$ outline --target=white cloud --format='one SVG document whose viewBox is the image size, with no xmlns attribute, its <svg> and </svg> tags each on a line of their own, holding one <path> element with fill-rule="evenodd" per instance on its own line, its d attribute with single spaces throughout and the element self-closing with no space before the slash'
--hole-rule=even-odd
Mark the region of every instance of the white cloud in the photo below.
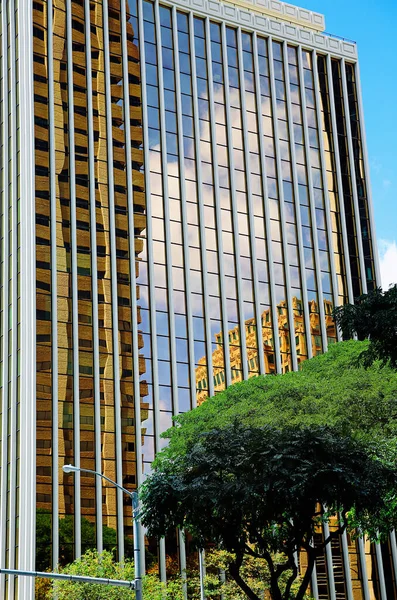
<svg viewBox="0 0 397 600">
<path fill-rule="evenodd" d="M 385 189 L 389 189 L 391 187 L 391 183 L 392 183 L 390 180 L 386 179 L 384 180 L 383 181 L 383 186 Z"/>
<path fill-rule="evenodd" d="M 381 284 L 383 289 L 386 290 L 393 284 L 397 284 L 397 245 L 396 241 L 383 240 L 379 240 L 380 267 L 381 277 Z"/>
</svg>

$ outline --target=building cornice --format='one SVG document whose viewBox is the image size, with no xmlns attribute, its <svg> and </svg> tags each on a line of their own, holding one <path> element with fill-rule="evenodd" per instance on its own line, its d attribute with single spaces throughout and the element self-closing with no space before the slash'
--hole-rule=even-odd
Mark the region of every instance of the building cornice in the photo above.
<svg viewBox="0 0 397 600">
<path fill-rule="evenodd" d="M 339 57 L 343 57 L 353 62 L 357 62 L 357 47 L 355 43 L 344 39 L 324 34 L 325 21 L 323 15 L 274 0 L 234 0 L 230 1 L 212 0 L 161 0 L 164 4 L 177 6 L 193 12 L 204 17 L 208 16 L 216 20 L 251 30 L 255 30 L 260 34 L 269 35 L 277 39 L 289 41 L 293 44 L 299 45 Z"/>
<path fill-rule="evenodd" d="M 288 23 L 315 30 L 322 33 L 325 29 L 325 17 L 321 14 L 311 11 L 289 4 L 275 0 L 232 0 L 224 4 L 228 4 L 255 12 L 268 17 L 284 21 Z"/>
</svg>

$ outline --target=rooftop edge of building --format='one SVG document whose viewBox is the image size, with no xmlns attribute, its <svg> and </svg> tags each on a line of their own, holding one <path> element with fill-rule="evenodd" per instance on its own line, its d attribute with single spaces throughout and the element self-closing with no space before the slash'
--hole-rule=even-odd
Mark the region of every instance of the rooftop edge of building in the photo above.
<svg viewBox="0 0 397 600">
<path fill-rule="evenodd" d="M 354 41 L 329 33 L 325 31 L 325 17 L 321 14 L 277 0 L 161 0 L 164 5 L 181 7 L 218 21 L 245 28 L 256 30 L 259 35 L 263 34 L 322 52 L 356 62 L 358 58 L 357 45 Z"/>
<path fill-rule="evenodd" d="M 320 32 L 325 32 L 325 16 L 319 13 L 277 0 L 226 0 L 227 4 L 231 4 L 240 7 L 255 11 L 266 16 L 272 17 L 297 25 L 302 26 Z"/>
</svg>

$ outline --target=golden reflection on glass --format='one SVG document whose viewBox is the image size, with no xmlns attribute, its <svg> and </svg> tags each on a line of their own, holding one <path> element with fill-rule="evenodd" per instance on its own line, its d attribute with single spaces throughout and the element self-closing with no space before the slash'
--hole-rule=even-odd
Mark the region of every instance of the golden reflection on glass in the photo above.
<svg viewBox="0 0 397 600">
<path fill-rule="evenodd" d="M 144 239 L 146 224 L 143 173 L 142 125 L 139 53 L 138 45 L 137 8 L 135 0 L 127 2 L 126 42 L 128 57 L 129 101 L 129 115 L 124 103 L 123 92 L 122 52 L 121 43 L 121 19 L 119 2 L 113 0 L 109 4 L 109 23 L 110 69 L 112 109 L 113 170 L 116 231 L 117 285 L 118 307 L 118 349 L 120 364 L 120 377 L 123 485 L 130 488 L 137 485 L 136 468 L 142 469 L 141 465 L 136 465 L 136 436 L 141 434 L 143 442 L 145 431 L 135 420 L 133 370 L 132 325 L 131 276 L 139 277 L 139 260 L 144 247 Z M 145 378 L 146 364 L 142 351 L 144 347 L 142 334 L 138 330 L 140 393 L 141 422 L 147 420 L 149 404 L 144 400 L 148 394 L 147 382 Z M 103 431 L 103 440 L 110 452 L 114 452 L 114 443 L 110 436 L 114 430 L 113 413 L 110 403 L 106 396 L 102 399 L 104 416 Z M 128 216 L 130 208 L 127 203 L 127 150 L 124 123 L 130 123 L 132 184 L 133 192 L 133 215 Z M 129 507 L 124 506 L 124 526 L 126 535 L 132 535 Z M 103 451 L 104 469 L 115 469 L 115 461 Z M 110 355 L 107 359 L 107 372 L 111 378 L 113 368 Z M 132 235 L 134 240 L 134 256 L 130 256 L 129 240 Z M 138 305 L 136 319 L 140 323 L 140 310 L 139 303 L 140 291 L 138 285 L 137 292 Z M 129 231 L 129 218 L 133 219 L 134 231 Z M 106 372 L 104 372 L 104 391 L 106 391 Z M 110 331 L 104 324 L 104 331 L 110 335 Z M 143 458 L 145 461 L 145 444 L 143 443 Z M 131 268 L 135 268 L 135 274 L 131 273 Z M 108 506 L 109 512 L 116 511 Z"/>
<path fill-rule="evenodd" d="M 73 375 L 79 378 L 79 405 L 80 417 L 79 432 L 74 432 L 80 436 L 80 459 L 82 468 L 95 469 L 94 386 L 93 329 L 97 324 L 93 321 L 92 300 L 92 277 L 96 274 L 92 273 L 91 256 L 91 239 L 89 175 L 89 162 L 88 131 L 91 126 L 89 122 L 86 93 L 87 85 L 85 46 L 85 34 L 84 7 L 72 1 L 73 19 L 72 33 L 73 53 L 73 86 L 75 145 L 75 181 L 76 199 L 77 277 L 79 372 Z M 95 483 L 86 475 L 82 474 L 80 491 L 81 497 L 81 515 L 95 523 Z M 71 485 L 73 477 L 64 477 L 65 485 Z M 82 539 L 82 551 L 86 549 L 84 539 Z M 67 102 L 67 88 L 65 88 L 65 107 Z M 62 119 L 67 123 L 67 111 Z M 69 514 L 74 512 L 74 507 L 69 507 Z M 91 451 L 86 450 L 90 447 Z"/>
<path fill-rule="evenodd" d="M 55 148 L 55 192 L 57 261 L 52 267 L 57 269 L 59 437 L 59 464 L 74 462 L 73 402 L 78 402 L 80 413 L 80 455 L 82 468 L 95 469 L 95 420 L 93 326 L 98 328 L 99 343 L 100 443 L 103 473 L 116 480 L 116 454 L 114 392 L 114 353 L 118 351 L 122 421 L 122 447 L 116 451 L 122 453 L 124 484 L 128 487 L 136 485 L 135 428 L 132 345 L 132 314 L 126 170 L 127 166 L 124 121 L 130 122 L 134 215 L 135 255 L 131 264 L 139 275 L 139 256 L 143 249 L 143 240 L 146 223 L 142 163 L 142 135 L 139 56 L 136 35 L 136 7 L 133 2 L 127 9 L 127 41 L 131 114 L 126 118 L 123 104 L 121 27 L 120 6 L 117 0 L 108 2 L 112 125 L 112 140 L 107 139 L 105 68 L 102 3 L 90 3 L 93 122 L 88 121 L 84 6 L 77 0 L 72 0 L 72 14 L 75 181 L 70 182 L 68 115 L 66 8 L 64 0 L 59 0 L 53 8 L 53 53 Z M 34 75 L 35 97 L 37 279 L 37 505 L 39 509 L 52 511 L 52 462 L 57 459 L 52 452 L 51 322 L 50 219 L 50 140 L 48 115 L 47 0 L 40 0 L 34 4 Z M 118 325 L 112 321 L 112 299 L 108 163 L 108 143 L 113 144 L 113 168 L 116 234 Z M 98 302 L 98 323 L 92 323 L 92 258 L 90 212 L 90 201 L 96 204 L 96 223 Z M 92 477 L 81 475 L 81 515 L 94 523 L 96 519 L 95 482 Z M 71 236 L 70 189 L 75 184 L 77 212 L 77 290 L 72 290 L 71 267 Z M 60 473 L 59 516 L 74 514 L 74 478 Z M 101 499 L 104 525 L 116 530 L 117 520 L 116 494 L 113 488 L 104 486 Z M 73 371 L 72 294 L 78 294 L 79 373 Z M 148 391 L 145 379 L 145 359 L 139 358 L 141 418 L 146 419 L 148 406 L 144 401 Z M 90 197 L 89 163 L 92 159 L 94 163 L 94 182 L 95 198 Z M 88 130 L 93 126 L 94 156 L 89 156 Z M 125 507 L 126 535 L 132 534 L 129 510 Z M 79 377 L 79 399 L 73 399 L 73 379 Z M 118 349 L 113 347 L 113 326 L 118 328 Z M 139 348 L 143 350 L 143 336 L 139 333 Z"/>
<path fill-rule="evenodd" d="M 52 504 L 52 479 L 51 475 L 52 463 L 52 378 L 51 368 L 52 362 L 51 342 L 52 338 L 51 319 L 52 315 L 51 296 L 50 213 L 50 199 L 48 113 L 48 75 L 46 62 L 47 48 L 47 37 L 45 16 L 46 2 L 39 2 L 33 10 L 34 32 L 34 75 L 35 95 L 34 99 L 35 121 L 35 152 L 36 174 L 35 180 L 36 200 L 36 311 L 37 324 L 36 337 L 36 374 L 37 422 L 36 426 L 37 480 L 36 494 L 38 506 L 41 510 L 50 511 Z"/>
<path fill-rule="evenodd" d="M 290 356 L 291 352 L 290 341 L 286 325 L 288 317 L 287 312 L 287 303 L 285 300 L 278 303 L 278 325 L 282 372 L 285 373 L 291 370 Z M 272 320 L 271 310 L 269 306 L 262 314 L 263 347 L 265 363 L 265 374 L 276 374 Z M 295 331 L 296 335 L 294 341 L 298 358 L 298 364 L 307 359 L 306 335 L 304 325 L 302 300 L 296 296 L 292 296 L 292 304 L 294 315 Z M 314 355 L 322 353 L 322 347 L 319 310 L 316 302 L 312 299 L 309 303 L 308 309 L 310 317 L 310 328 L 311 342 L 315 351 Z M 238 326 L 229 330 L 230 352 L 230 361 L 232 373 L 232 384 L 243 380 L 240 363 L 240 353 L 235 352 L 232 342 L 238 342 Z M 196 385 L 198 390 L 197 397 L 199 405 L 208 397 L 208 373 L 203 358 L 196 369 Z M 325 300 L 326 330 L 329 344 L 336 341 L 335 323 L 332 317 L 333 303 Z M 223 353 L 223 349 L 216 348 L 212 354 L 214 369 L 213 373 L 215 393 L 224 389 L 225 384 L 223 371 L 215 367 L 218 361 L 219 351 Z M 247 359 L 253 372 L 249 372 L 249 377 L 254 376 L 259 373 L 259 362 L 258 351 L 251 347 L 247 352 Z M 245 326 L 247 339 L 256 334 L 253 320 L 247 320 Z M 220 331 L 215 337 L 218 344 L 222 344 L 222 335 Z"/>
</svg>

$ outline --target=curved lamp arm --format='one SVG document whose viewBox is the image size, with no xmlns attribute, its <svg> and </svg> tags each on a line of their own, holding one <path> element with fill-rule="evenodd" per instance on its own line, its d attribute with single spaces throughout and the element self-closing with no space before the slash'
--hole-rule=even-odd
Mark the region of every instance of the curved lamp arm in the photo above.
<svg viewBox="0 0 397 600">
<path fill-rule="evenodd" d="M 131 498 L 132 502 L 132 517 L 134 532 L 134 557 L 135 579 L 134 583 L 135 589 L 135 596 L 136 600 L 142 600 L 142 585 L 140 565 L 140 550 L 141 552 L 138 527 L 139 527 L 138 521 L 139 517 L 139 499 L 137 491 L 131 492 L 108 477 L 94 470 L 81 468 L 70 464 L 62 466 L 65 473 L 74 473 L 85 472 L 101 478 L 120 490 Z"/>
<path fill-rule="evenodd" d="M 65 473 L 78 472 L 83 472 L 90 473 L 103 479 L 107 481 L 115 487 L 119 489 L 129 496 L 133 500 L 138 495 L 136 491 L 132 492 L 126 489 L 122 486 L 108 477 L 97 471 L 89 469 L 80 468 L 70 464 L 62 466 Z"/>
</svg>

